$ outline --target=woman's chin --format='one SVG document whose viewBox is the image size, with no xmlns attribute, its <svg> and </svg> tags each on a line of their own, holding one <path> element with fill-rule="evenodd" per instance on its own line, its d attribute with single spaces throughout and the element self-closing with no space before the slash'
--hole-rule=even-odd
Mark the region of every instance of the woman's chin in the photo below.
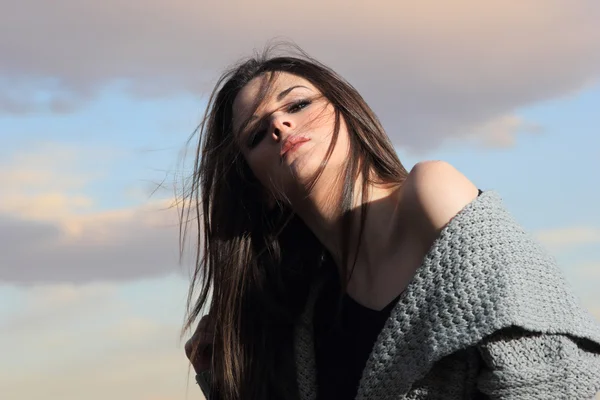
<svg viewBox="0 0 600 400">
<path fill-rule="evenodd" d="M 307 165 L 300 160 L 295 160 L 290 163 L 288 167 L 292 178 L 296 183 L 302 184 L 306 184 L 309 182 L 316 172 L 317 171 L 312 171 L 312 168 L 307 168 Z"/>
<path fill-rule="evenodd" d="M 303 151 L 303 148 L 284 159 L 282 167 L 286 168 L 289 172 L 292 185 L 308 189 L 313 186 L 313 180 L 319 173 L 322 166 L 323 159 L 325 155 L 318 154 L 314 151 Z M 319 181 L 323 179 L 328 180 L 332 178 L 334 171 L 342 170 L 347 160 L 339 160 L 334 153 L 327 163 L 323 172 L 319 177 Z"/>
</svg>

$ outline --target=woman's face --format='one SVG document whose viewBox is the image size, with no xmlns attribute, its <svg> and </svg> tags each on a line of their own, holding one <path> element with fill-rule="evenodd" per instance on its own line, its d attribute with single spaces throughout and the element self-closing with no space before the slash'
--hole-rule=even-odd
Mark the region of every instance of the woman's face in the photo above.
<svg viewBox="0 0 600 400">
<path fill-rule="evenodd" d="M 233 128 L 242 153 L 255 176 L 266 189 L 274 193 L 277 198 L 288 198 L 293 201 L 295 194 L 301 195 L 321 166 L 332 140 L 335 122 L 334 107 L 308 80 L 288 73 L 278 73 L 275 78 L 266 97 L 253 114 L 261 89 L 267 84 L 269 76 L 263 75 L 251 80 L 238 94 L 233 105 Z M 348 156 L 349 140 L 346 125 L 341 117 L 339 134 L 335 147 L 318 185 L 334 176 L 345 164 Z"/>
</svg>

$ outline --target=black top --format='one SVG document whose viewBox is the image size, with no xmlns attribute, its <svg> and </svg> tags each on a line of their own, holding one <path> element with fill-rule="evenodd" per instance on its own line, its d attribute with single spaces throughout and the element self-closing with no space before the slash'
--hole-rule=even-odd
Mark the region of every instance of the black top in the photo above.
<svg viewBox="0 0 600 400">
<path fill-rule="evenodd" d="M 346 294 L 340 299 L 340 285 L 336 274 L 327 283 L 321 295 L 317 301 L 314 318 L 315 355 L 316 361 L 318 396 L 318 400 L 355 400 L 359 383 L 368 358 L 376 340 L 398 299 L 393 301 L 381 311 L 372 310 L 359 304 Z"/>
<path fill-rule="evenodd" d="M 383 309 L 379 311 L 370 309 L 359 304 L 346 294 L 340 298 L 340 291 L 339 278 L 331 262 L 323 268 L 330 268 L 331 276 L 316 303 L 314 318 L 315 357 L 316 361 L 318 396 L 318 400 L 355 400 L 362 373 L 372 349 L 392 310 L 398 301 L 400 295 Z M 479 196 L 483 191 L 479 190 Z"/>
</svg>

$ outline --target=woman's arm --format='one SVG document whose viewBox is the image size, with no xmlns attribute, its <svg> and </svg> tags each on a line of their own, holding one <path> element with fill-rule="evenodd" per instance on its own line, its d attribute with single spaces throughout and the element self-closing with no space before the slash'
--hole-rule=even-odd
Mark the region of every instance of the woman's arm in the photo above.
<svg viewBox="0 0 600 400">
<path fill-rule="evenodd" d="M 196 372 L 196 382 L 200 387 L 206 399 L 209 399 L 211 379 L 209 368 L 210 368 L 212 355 L 212 343 L 214 332 L 214 328 L 208 315 L 202 317 L 192 337 L 186 342 L 185 347 L 186 356 L 190 361 Z"/>
</svg>

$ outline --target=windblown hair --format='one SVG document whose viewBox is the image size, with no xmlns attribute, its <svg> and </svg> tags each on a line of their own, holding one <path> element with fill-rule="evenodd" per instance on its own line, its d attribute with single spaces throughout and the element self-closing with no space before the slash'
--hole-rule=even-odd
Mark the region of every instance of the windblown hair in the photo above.
<svg viewBox="0 0 600 400">
<path fill-rule="evenodd" d="M 241 62 L 222 75 L 210 97 L 204 118 L 190 139 L 198 141 L 193 174 L 184 187 L 181 211 L 181 242 L 185 241 L 188 224 L 193 220 L 198 230 L 195 267 L 188 295 L 186 320 L 184 332 L 191 328 L 207 305 L 214 322 L 214 332 L 211 368 L 213 398 L 226 400 L 251 399 L 297 399 L 293 350 L 293 326 L 303 308 L 311 281 L 328 255 L 324 247 L 303 222 L 285 203 L 279 202 L 274 209 L 266 204 L 263 189 L 247 165 L 234 136 L 232 121 L 233 114 L 232 105 L 239 91 L 255 77 L 270 76 L 269 83 L 277 73 L 285 72 L 304 78 L 313 84 L 334 108 L 335 120 L 332 142 L 321 168 L 314 178 L 318 179 L 336 143 L 342 117 L 348 129 L 350 152 L 342 178 L 343 186 L 338 207 L 343 217 L 344 232 L 359 232 L 357 236 L 344 238 L 344 268 L 350 272 L 349 254 L 357 255 L 368 207 L 366 203 L 361 207 L 359 230 L 355 228 L 349 214 L 358 177 L 364 200 L 370 183 L 402 183 L 407 175 L 377 117 L 355 89 L 333 71 L 296 48 L 294 55 L 271 55 L 273 49 Z M 268 88 L 261 91 L 256 108 L 268 92 Z"/>
</svg>

